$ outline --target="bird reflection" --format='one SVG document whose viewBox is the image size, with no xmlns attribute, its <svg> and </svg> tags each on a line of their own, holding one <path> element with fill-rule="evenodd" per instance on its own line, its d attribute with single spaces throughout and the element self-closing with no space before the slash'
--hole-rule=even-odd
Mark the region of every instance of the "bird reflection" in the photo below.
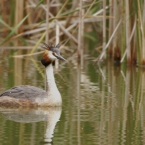
<svg viewBox="0 0 145 145">
<path fill-rule="evenodd" d="M 56 124 L 59 120 L 61 115 L 61 111 L 62 111 L 61 107 L 42 108 L 29 108 L 25 109 L 21 108 L 1 108 L 0 106 L 0 113 L 1 113 L 9 120 L 16 121 L 14 122 L 30 123 L 44 121 L 46 121 L 46 128 L 43 141 L 41 141 L 45 143 L 45 145 L 51 145 L 53 136 L 53 134 Z"/>
</svg>

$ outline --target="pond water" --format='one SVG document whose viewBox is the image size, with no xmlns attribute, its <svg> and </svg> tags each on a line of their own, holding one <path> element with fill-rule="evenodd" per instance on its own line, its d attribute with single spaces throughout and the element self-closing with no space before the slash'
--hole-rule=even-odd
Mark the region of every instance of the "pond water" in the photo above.
<svg viewBox="0 0 145 145">
<path fill-rule="evenodd" d="M 55 70 L 56 82 L 62 96 L 63 102 L 62 108 L 41 108 L 35 109 L 23 108 L 16 109 L 0 108 L 0 144 L 5 145 L 53 145 L 69 145 L 73 144 L 82 145 L 136 145 L 145 144 L 145 130 L 144 132 L 145 124 L 144 106 L 145 80 L 145 75 L 144 70 L 136 67 L 130 67 L 124 65 L 120 66 L 107 62 L 106 64 L 99 66 L 89 58 L 85 58 L 83 67 L 79 66 L 74 58 L 66 63 L 60 63 L 59 68 Z M 27 84 L 39 87 L 44 89 L 44 69 L 39 62 L 40 56 L 20 58 L 15 58 L 11 57 L 15 51 L 12 50 L 1 52 L 0 59 L 0 93 L 16 85 Z"/>
</svg>

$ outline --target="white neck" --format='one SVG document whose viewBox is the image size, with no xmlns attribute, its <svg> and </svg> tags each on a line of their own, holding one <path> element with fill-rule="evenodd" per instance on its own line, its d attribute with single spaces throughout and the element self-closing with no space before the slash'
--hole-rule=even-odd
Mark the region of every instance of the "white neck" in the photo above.
<svg viewBox="0 0 145 145">
<path fill-rule="evenodd" d="M 52 106 L 54 103 L 55 105 L 59 105 L 60 104 L 61 106 L 62 99 L 61 101 L 61 96 L 56 85 L 54 75 L 53 68 L 52 64 L 49 64 L 46 68 L 46 92 L 48 92 L 49 102 Z"/>
</svg>

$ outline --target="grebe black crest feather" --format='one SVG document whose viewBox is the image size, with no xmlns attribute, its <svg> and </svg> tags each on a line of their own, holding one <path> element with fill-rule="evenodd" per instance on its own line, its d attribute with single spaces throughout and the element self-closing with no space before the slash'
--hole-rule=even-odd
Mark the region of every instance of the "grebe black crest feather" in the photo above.
<svg viewBox="0 0 145 145">
<path fill-rule="evenodd" d="M 42 48 L 46 49 L 46 50 L 55 52 L 56 50 L 56 52 L 60 50 L 59 49 L 61 45 L 58 43 L 57 45 L 53 45 L 51 42 L 49 45 L 43 42 L 43 44 Z"/>
</svg>

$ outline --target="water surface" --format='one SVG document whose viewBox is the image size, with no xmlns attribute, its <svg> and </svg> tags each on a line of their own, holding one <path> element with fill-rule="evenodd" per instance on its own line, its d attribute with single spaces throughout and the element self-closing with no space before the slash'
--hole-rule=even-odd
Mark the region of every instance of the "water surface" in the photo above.
<svg viewBox="0 0 145 145">
<path fill-rule="evenodd" d="M 144 124 L 145 120 L 144 113 L 144 109 L 145 75 L 144 71 L 136 67 L 129 67 L 124 65 L 120 66 L 107 62 L 106 64 L 99 66 L 95 64 L 92 60 L 85 58 L 83 67 L 81 68 L 75 60 L 71 60 L 67 63 L 60 63 L 60 68 L 55 70 L 56 82 L 62 96 L 63 102 L 62 108 L 50 108 L 44 109 L 40 108 L 36 109 L 12 109 L 0 108 L 0 144 L 5 145 L 37 145 L 44 144 L 67 145 L 71 144 L 84 145 L 126 145 L 135 144 L 139 145 L 144 144 Z M 7 56 L 13 56 L 13 50 L 1 53 L 0 70 L 0 93 L 16 85 L 23 85 L 27 84 L 39 87 L 44 89 L 44 69 L 40 62 L 40 56 L 20 58 L 6 57 Z"/>
</svg>

